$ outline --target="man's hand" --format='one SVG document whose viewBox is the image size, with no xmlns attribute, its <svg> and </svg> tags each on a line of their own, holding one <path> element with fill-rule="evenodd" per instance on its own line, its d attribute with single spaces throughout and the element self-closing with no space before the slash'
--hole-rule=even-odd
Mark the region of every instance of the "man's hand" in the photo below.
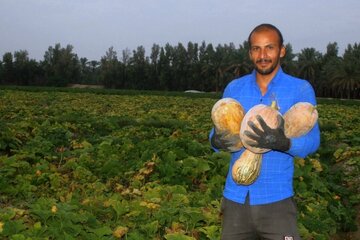
<svg viewBox="0 0 360 240">
<path fill-rule="evenodd" d="M 279 124 L 277 128 L 273 129 L 268 126 L 259 114 L 256 118 L 261 126 L 263 130 L 259 129 L 251 120 L 247 123 L 254 132 L 246 131 L 244 133 L 248 137 L 255 141 L 247 142 L 247 144 L 253 147 L 264 148 L 282 151 L 287 151 L 290 147 L 290 139 L 285 136 L 284 129 L 284 120 L 282 116 L 278 115 L 278 120 Z"/>
<path fill-rule="evenodd" d="M 220 131 L 215 128 L 214 131 L 214 133 L 211 139 L 211 144 L 216 148 L 232 152 L 237 151 L 241 149 L 242 145 L 239 134 L 232 134 L 226 131 Z"/>
</svg>

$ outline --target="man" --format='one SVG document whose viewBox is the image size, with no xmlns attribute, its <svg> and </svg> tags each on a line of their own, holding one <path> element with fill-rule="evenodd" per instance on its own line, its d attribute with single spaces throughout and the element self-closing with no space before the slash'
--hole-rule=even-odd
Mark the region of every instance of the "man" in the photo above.
<svg viewBox="0 0 360 240">
<path fill-rule="evenodd" d="M 300 238 L 297 228 L 296 216 L 297 212 L 293 199 L 293 188 L 294 156 L 305 157 L 309 154 L 315 152 L 319 146 L 320 136 L 318 124 L 308 133 L 300 137 L 290 139 L 285 136 L 283 123 L 274 129 L 267 128 L 263 131 L 250 123 L 249 126 L 254 129 L 255 134 L 246 133 L 253 140 L 251 144 L 256 147 L 273 149 L 263 155 L 261 168 L 259 177 L 250 185 L 239 185 L 233 181 L 231 172 L 232 166 L 244 150 L 244 148 L 236 152 L 232 152 L 229 173 L 227 177 L 223 194 L 222 209 L 223 218 L 222 227 L 222 240 L 261 239 L 288 240 Z M 293 105 L 298 102 L 308 102 L 316 106 L 316 98 L 312 87 L 307 81 L 290 76 L 283 72 L 279 61 L 286 53 L 281 32 L 274 26 L 270 24 L 262 24 L 254 28 L 248 37 L 250 58 L 254 65 L 254 71 L 250 74 L 230 82 L 224 91 L 223 98 L 232 98 L 240 102 L 246 112 L 252 107 L 259 104 L 271 105 L 272 101 L 276 101 L 280 113 L 284 114 Z M 213 129 L 210 134 L 211 143 L 215 150 L 224 149 L 233 144 L 231 137 L 222 135 Z"/>
</svg>

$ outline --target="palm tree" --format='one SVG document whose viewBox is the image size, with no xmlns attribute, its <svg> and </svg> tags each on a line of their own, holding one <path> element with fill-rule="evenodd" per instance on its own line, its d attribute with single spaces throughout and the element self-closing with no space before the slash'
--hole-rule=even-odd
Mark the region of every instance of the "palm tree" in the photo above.
<svg viewBox="0 0 360 240">
<path fill-rule="evenodd" d="M 317 89 L 317 78 L 319 78 L 321 69 L 321 61 L 322 57 L 321 53 L 315 50 L 315 48 L 306 48 L 300 51 L 302 52 L 298 55 L 298 65 L 299 71 L 298 75 L 302 78 L 307 80 L 312 84 L 315 89 Z"/>
<path fill-rule="evenodd" d="M 324 97 L 331 97 L 333 94 L 333 89 L 330 85 L 329 83 L 329 79 L 331 79 L 331 75 L 328 74 L 333 71 L 334 65 L 337 65 L 337 62 L 341 60 L 339 56 L 338 55 L 338 46 L 336 42 L 333 43 L 329 43 L 327 46 L 327 50 L 325 54 L 323 56 L 321 66 L 322 64 L 322 73 L 320 77 L 320 82 L 318 86 L 317 96 Z"/>
<path fill-rule="evenodd" d="M 353 48 L 350 44 L 345 52 L 343 57 L 332 61 L 332 63 L 327 66 L 326 71 L 329 82 L 331 87 L 335 92 L 337 97 L 345 98 L 358 98 L 360 89 L 360 68 L 359 66 L 360 62 L 359 58 L 360 52 L 360 45 L 355 44 Z"/>
<path fill-rule="evenodd" d="M 293 53 L 293 49 L 291 44 L 289 43 L 285 45 L 286 52 L 285 56 L 281 59 L 281 64 L 283 71 L 291 75 L 295 75 L 296 73 L 296 67 L 294 61 L 295 56 L 296 58 L 296 54 Z"/>
</svg>

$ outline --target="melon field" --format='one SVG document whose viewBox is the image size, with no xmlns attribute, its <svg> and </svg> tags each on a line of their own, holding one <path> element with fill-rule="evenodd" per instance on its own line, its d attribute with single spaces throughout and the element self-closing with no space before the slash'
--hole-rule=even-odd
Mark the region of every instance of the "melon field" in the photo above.
<svg viewBox="0 0 360 240">
<path fill-rule="evenodd" d="M 221 223 L 219 211 L 225 178 L 228 170 L 229 154 L 225 152 L 215 153 L 209 148 L 208 133 L 212 126 L 210 116 L 211 108 L 219 98 L 206 95 L 165 94 L 113 92 L 109 94 L 104 90 L 98 92 L 78 91 L 2 89 L 0 93 L 0 239 L 27 240 L 34 239 L 86 239 L 169 240 L 220 239 Z M 318 106 L 321 135 L 321 147 L 316 153 L 304 159 L 296 157 L 294 183 L 299 216 L 299 228 L 303 239 L 328 239 L 357 229 L 357 211 L 360 201 L 360 111 L 359 102 L 346 102 L 320 100 Z"/>
</svg>

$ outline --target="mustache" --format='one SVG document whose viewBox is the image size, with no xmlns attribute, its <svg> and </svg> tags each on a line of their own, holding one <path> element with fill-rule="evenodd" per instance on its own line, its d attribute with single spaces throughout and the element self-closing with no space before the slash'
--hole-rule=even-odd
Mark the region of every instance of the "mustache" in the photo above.
<svg viewBox="0 0 360 240">
<path fill-rule="evenodd" d="M 258 63 L 268 63 L 272 62 L 271 59 L 268 59 L 263 58 L 259 59 L 255 62 Z"/>
</svg>

